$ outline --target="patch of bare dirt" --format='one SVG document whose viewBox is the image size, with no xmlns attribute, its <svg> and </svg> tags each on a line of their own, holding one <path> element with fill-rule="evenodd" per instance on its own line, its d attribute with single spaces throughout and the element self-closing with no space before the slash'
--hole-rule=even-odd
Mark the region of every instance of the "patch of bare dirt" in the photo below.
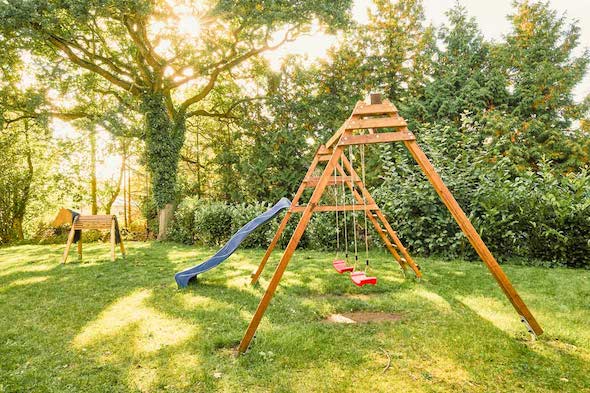
<svg viewBox="0 0 590 393">
<path fill-rule="evenodd" d="M 333 314 L 328 317 L 325 321 L 331 323 L 343 323 L 347 324 L 375 322 L 379 323 L 386 322 L 398 321 L 403 318 L 401 314 L 392 313 L 374 312 L 348 312 L 350 313 Z"/>
</svg>

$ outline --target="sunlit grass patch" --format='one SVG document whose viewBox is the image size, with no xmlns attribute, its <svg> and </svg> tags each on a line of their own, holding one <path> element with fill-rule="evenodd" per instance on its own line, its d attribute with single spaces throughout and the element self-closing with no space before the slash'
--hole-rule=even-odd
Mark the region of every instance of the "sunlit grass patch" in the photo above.
<svg viewBox="0 0 590 393">
<path fill-rule="evenodd" d="M 24 286 L 31 285 L 39 283 L 46 281 L 49 277 L 47 276 L 35 276 L 37 277 L 33 277 L 22 279 L 18 279 L 11 282 L 6 285 L 5 288 L 8 288 L 20 286 Z"/>
<path fill-rule="evenodd" d="M 471 309 L 475 313 L 486 320 L 490 322 L 495 326 L 505 332 L 509 333 L 517 331 L 524 327 L 519 323 L 519 319 L 515 316 L 514 312 L 506 302 L 503 302 L 498 299 L 494 298 L 479 296 L 458 296 L 457 299 Z"/>
<path fill-rule="evenodd" d="M 101 313 L 97 319 L 86 326 L 73 340 L 73 345 L 78 348 L 83 348 L 90 345 L 96 345 L 102 341 L 108 340 L 109 336 L 114 336 L 132 324 L 137 332 L 133 337 L 129 337 L 130 341 L 127 350 L 131 349 L 136 352 L 154 352 L 165 346 L 178 344 L 187 339 L 194 333 L 194 327 L 181 320 L 168 317 L 145 304 L 151 295 L 150 290 L 140 290 L 119 300 Z"/>
<path fill-rule="evenodd" d="M 0 271 L 0 277 L 7 276 L 16 273 L 26 273 L 45 272 L 56 267 L 48 264 L 40 264 L 38 265 L 24 265 L 8 268 Z"/>
<path fill-rule="evenodd" d="M 447 300 L 446 300 L 441 296 L 433 292 L 429 291 L 422 287 L 420 287 L 415 289 L 413 293 L 417 296 L 431 303 L 437 307 L 440 311 L 448 313 L 452 312 L 452 308 Z"/>
</svg>

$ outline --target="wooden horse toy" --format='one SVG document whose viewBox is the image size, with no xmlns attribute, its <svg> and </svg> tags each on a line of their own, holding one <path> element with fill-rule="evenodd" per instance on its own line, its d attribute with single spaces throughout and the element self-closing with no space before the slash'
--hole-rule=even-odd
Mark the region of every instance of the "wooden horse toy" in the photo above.
<svg viewBox="0 0 590 393">
<path fill-rule="evenodd" d="M 55 228 L 65 224 L 71 224 L 71 228 L 62 260 L 62 263 L 66 263 L 70 248 L 73 242 L 78 244 L 78 258 L 82 259 L 82 243 L 81 234 L 82 230 L 94 229 L 101 230 L 110 230 L 111 256 L 111 260 L 115 261 L 115 247 L 118 243 L 123 257 L 125 259 L 125 249 L 119 229 L 117 218 L 115 215 L 82 215 L 69 209 L 61 208 L 58 214 L 51 225 Z"/>
</svg>

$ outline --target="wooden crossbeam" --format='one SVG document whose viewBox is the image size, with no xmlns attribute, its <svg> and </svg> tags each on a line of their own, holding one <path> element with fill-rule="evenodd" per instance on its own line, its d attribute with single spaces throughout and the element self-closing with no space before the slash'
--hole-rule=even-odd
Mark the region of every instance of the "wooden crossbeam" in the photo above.
<svg viewBox="0 0 590 393">
<path fill-rule="evenodd" d="M 352 118 L 348 120 L 345 124 L 345 130 L 367 129 L 390 128 L 406 127 L 408 125 L 402 117 L 385 117 L 383 118 L 376 118 L 358 119 Z"/>
<path fill-rule="evenodd" d="M 350 176 L 332 176 L 328 181 L 327 185 L 330 186 L 339 185 L 346 181 L 357 181 L 361 179 L 357 178 L 354 178 Z M 320 177 L 312 177 L 304 181 L 305 185 L 307 188 L 314 187 L 317 185 L 320 180 Z"/>
<path fill-rule="evenodd" d="M 397 131 L 399 132 L 379 133 L 367 134 L 363 135 L 359 135 L 343 136 L 338 143 L 338 145 L 359 145 L 379 143 L 383 143 L 401 141 L 415 140 L 414 134 L 408 131 Z"/>
<path fill-rule="evenodd" d="M 375 204 L 368 204 L 366 205 L 358 204 L 356 205 L 318 205 L 312 208 L 314 212 L 342 211 L 366 211 L 377 210 L 378 206 Z M 292 206 L 290 210 L 293 212 L 304 212 L 307 206 L 303 205 L 304 206 Z"/>
<path fill-rule="evenodd" d="M 396 115 L 398 112 L 396 107 L 388 101 L 386 100 L 381 104 L 376 104 L 368 105 L 366 104 L 357 106 L 353 111 L 353 115 L 365 116 L 370 115 Z"/>
<path fill-rule="evenodd" d="M 114 215 L 80 215 L 74 224 L 74 229 L 78 230 L 85 229 L 99 229 L 99 230 L 111 228 L 111 223 L 114 219 Z"/>
</svg>

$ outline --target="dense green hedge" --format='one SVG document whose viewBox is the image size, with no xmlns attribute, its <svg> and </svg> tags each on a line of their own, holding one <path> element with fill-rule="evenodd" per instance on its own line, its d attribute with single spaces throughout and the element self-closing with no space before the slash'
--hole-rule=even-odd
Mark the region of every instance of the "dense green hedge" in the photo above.
<svg viewBox="0 0 590 393">
<path fill-rule="evenodd" d="M 516 178 L 498 165 L 496 172 L 472 172 L 469 177 L 458 174 L 444 179 L 460 204 L 494 255 L 501 259 L 519 257 L 526 258 L 528 263 L 590 268 L 590 176 L 586 170 L 565 176 L 556 176 L 547 168 L 541 167 L 537 172 L 527 171 Z M 377 202 L 381 205 L 402 239 L 406 239 L 413 252 L 424 255 L 434 254 L 450 257 L 476 258 L 475 254 L 468 241 L 422 175 L 418 173 L 411 176 L 399 176 L 390 180 L 374 192 Z"/>
<path fill-rule="evenodd" d="M 482 175 L 474 172 L 470 178 L 458 176 L 445 180 L 492 252 L 500 259 L 520 257 L 528 263 L 590 268 L 590 176 L 587 171 L 557 177 L 542 169 L 537 172 L 527 172 L 514 179 L 508 171 Z M 391 177 L 372 192 L 402 239 L 413 253 L 424 255 L 439 255 L 450 257 L 476 258 L 475 253 L 431 187 L 418 171 L 411 175 Z M 219 202 L 201 201 L 195 198 L 185 198 L 179 205 L 169 235 L 169 239 L 187 244 L 198 244 L 216 246 L 222 244 L 244 224 L 267 209 L 269 205 L 264 203 L 231 205 Z M 335 216 L 332 212 L 314 215 L 299 247 L 336 251 Z M 280 219 L 276 219 L 252 234 L 244 243 L 244 247 L 266 247 L 277 229 Z M 284 247 L 298 222 L 294 216 L 282 237 L 280 245 Z M 364 251 L 363 222 L 360 212 L 358 218 L 359 249 Z M 371 247 L 382 247 L 378 237 L 370 228 L 368 237 Z M 340 214 L 340 248 L 344 248 L 344 225 Z M 348 214 L 349 249 L 353 248 L 351 218 Z"/>
</svg>

